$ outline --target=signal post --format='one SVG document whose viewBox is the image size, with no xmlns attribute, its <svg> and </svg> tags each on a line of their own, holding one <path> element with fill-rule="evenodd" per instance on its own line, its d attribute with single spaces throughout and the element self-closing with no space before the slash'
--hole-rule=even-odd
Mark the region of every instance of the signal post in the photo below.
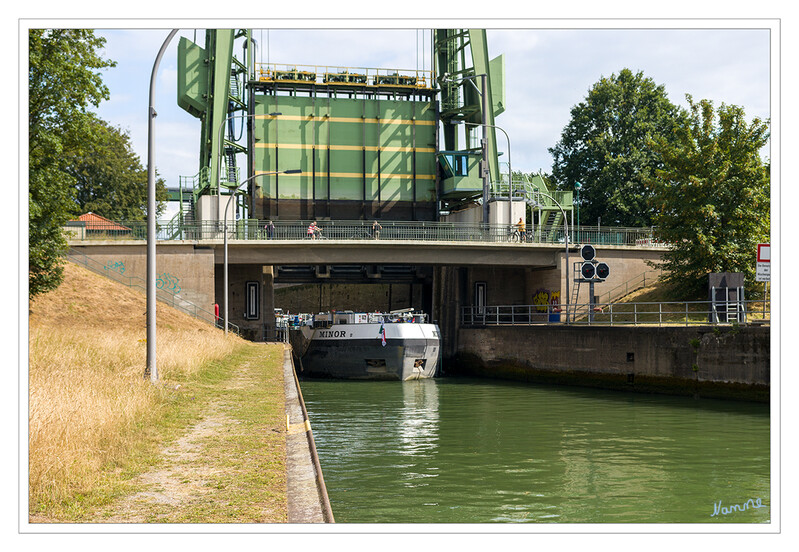
<svg viewBox="0 0 799 552">
<path fill-rule="evenodd" d="M 596 251 L 594 247 L 588 243 L 580 247 L 580 253 L 583 260 L 579 270 L 580 278 L 577 279 L 578 282 L 585 282 L 589 283 L 589 322 L 593 322 L 595 305 L 594 298 L 594 284 L 597 282 L 604 282 L 609 276 L 609 267 L 606 263 L 596 260 Z"/>
</svg>

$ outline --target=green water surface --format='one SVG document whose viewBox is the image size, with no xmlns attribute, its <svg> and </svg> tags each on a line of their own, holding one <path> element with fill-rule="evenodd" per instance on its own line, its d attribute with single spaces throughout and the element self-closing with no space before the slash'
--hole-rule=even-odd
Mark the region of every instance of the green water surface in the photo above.
<svg viewBox="0 0 799 552">
<path fill-rule="evenodd" d="M 761 523 L 770 521 L 769 407 L 761 404 L 707 400 L 461 378 L 444 378 L 403 383 L 305 380 L 301 383 L 336 521 L 356 523 L 480 523 L 503 522 L 610 523 Z M 752 500 L 743 511 L 723 509 Z M 759 497 L 762 508 L 752 508 Z"/>
</svg>

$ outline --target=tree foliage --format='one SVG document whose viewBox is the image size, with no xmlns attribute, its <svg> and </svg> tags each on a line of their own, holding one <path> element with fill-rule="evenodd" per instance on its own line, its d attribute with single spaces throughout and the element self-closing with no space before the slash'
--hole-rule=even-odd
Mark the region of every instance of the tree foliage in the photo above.
<svg viewBox="0 0 799 552">
<path fill-rule="evenodd" d="M 723 104 L 715 111 L 711 101 L 703 100 L 696 103 L 688 96 L 690 107 L 684 124 L 678 127 L 673 139 L 660 138 L 652 141 L 653 148 L 662 156 L 663 166 L 650 182 L 657 211 L 656 221 L 659 236 L 673 245 L 664 255 L 663 266 L 676 294 L 682 297 L 705 298 L 707 291 L 707 274 L 713 272 L 743 272 L 748 283 L 754 281 L 756 244 L 768 241 L 770 229 L 770 166 L 761 159 L 759 151 L 769 140 L 769 122 L 756 118 L 749 124 L 741 107 Z"/>
<path fill-rule="evenodd" d="M 147 172 L 132 148 L 128 133 L 98 118 L 92 118 L 90 122 L 93 140 L 74 156 L 68 169 L 69 174 L 75 179 L 76 185 L 75 201 L 81 213 L 92 212 L 116 221 L 130 221 L 145 220 L 147 212 Z M 166 191 L 163 179 L 156 179 L 156 197 L 158 201 L 157 214 L 161 213 L 165 207 Z"/>
<path fill-rule="evenodd" d="M 114 66 L 113 62 L 104 59 L 96 52 L 105 45 L 105 39 L 94 36 L 94 31 L 78 29 L 31 29 L 29 33 L 29 289 L 31 297 L 58 287 L 63 277 L 62 256 L 67 244 L 60 229 L 74 212 L 73 194 L 75 181 L 69 172 L 71 160 L 93 140 L 92 116 L 88 109 L 89 105 L 98 106 L 100 101 L 108 98 L 108 90 L 97 70 Z"/>
<path fill-rule="evenodd" d="M 646 146 L 648 140 L 672 135 L 681 110 L 668 100 L 663 86 L 644 76 L 642 72 L 634 73 L 628 69 L 623 69 L 616 75 L 601 78 L 589 92 L 585 100 L 571 109 L 571 121 L 564 129 L 559 142 L 549 150 L 554 158 L 552 176 L 557 187 L 562 190 L 573 190 L 577 181 L 583 185 L 579 193 L 581 218 L 584 224 L 595 224 L 601 216 L 601 224 L 637 227 L 652 225 L 651 193 L 646 183 L 660 165 L 659 155 Z"/>
</svg>

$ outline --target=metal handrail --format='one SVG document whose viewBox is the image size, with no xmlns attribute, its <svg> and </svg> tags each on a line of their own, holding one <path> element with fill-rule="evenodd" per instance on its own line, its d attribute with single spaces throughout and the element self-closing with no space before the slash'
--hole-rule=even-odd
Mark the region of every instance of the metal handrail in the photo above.
<svg viewBox="0 0 799 552">
<path fill-rule="evenodd" d="M 650 273 L 655 276 L 649 276 L 651 283 L 656 283 L 662 274 L 662 270 L 648 270 L 619 284 L 610 290 L 599 296 L 598 302 L 603 303 L 607 303 L 624 296 L 632 292 L 647 286 L 647 278 Z"/>
<path fill-rule="evenodd" d="M 256 63 L 257 80 L 261 82 L 286 82 L 324 84 L 355 84 L 373 86 L 396 86 L 429 89 L 433 83 L 431 70 L 409 69 L 396 69 L 331 66 L 305 65 L 266 63 Z"/>
<path fill-rule="evenodd" d="M 724 311 L 719 310 L 718 302 L 707 301 L 659 302 L 605 303 L 562 305 L 554 311 L 550 305 L 465 306 L 461 308 L 461 325 L 466 326 L 541 325 L 551 324 L 602 325 L 616 326 L 641 325 L 674 326 L 735 324 L 742 325 L 757 325 L 770 323 L 770 302 L 765 310 L 753 310 L 764 305 L 762 300 L 734 301 L 734 308 L 729 308 L 726 301 Z M 576 316 L 567 320 L 565 312 L 577 312 Z"/>
<path fill-rule="evenodd" d="M 471 242 L 492 243 L 513 242 L 515 225 L 499 224 L 488 225 L 467 223 L 423 221 L 378 221 L 381 227 L 378 235 L 373 232 L 373 220 L 357 220 L 353 221 L 323 220 L 317 222 L 319 231 L 312 235 L 307 232 L 311 220 L 289 221 L 274 221 L 274 231 L 267 230 L 265 220 L 244 219 L 228 225 L 228 240 L 295 240 L 317 239 L 355 241 L 375 239 L 432 242 Z M 158 225 L 158 239 L 167 241 L 179 237 L 184 240 L 220 240 L 224 238 L 224 221 L 173 221 Z M 582 227 L 580 233 L 584 240 L 575 243 L 592 243 L 605 245 L 634 246 L 644 240 L 653 241 L 654 228 L 594 227 Z M 146 240 L 146 223 L 142 221 L 114 222 L 105 225 L 96 224 L 83 230 L 83 240 Z M 564 243 L 564 230 L 560 227 L 544 227 L 537 225 L 527 236 L 525 244 Z"/>
<path fill-rule="evenodd" d="M 195 176 L 180 176 L 179 179 L 181 188 L 184 188 L 188 193 L 190 190 L 196 200 L 206 187 L 210 186 L 209 167 L 203 167 Z"/>
<path fill-rule="evenodd" d="M 143 278 L 135 276 L 124 276 L 116 267 L 104 265 L 82 253 L 70 248 L 66 257 L 69 261 L 83 266 L 91 271 L 109 278 L 130 288 L 138 289 L 146 293 L 146 284 Z M 172 292 L 158 287 L 156 291 L 156 299 L 193 317 L 220 327 L 220 320 L 217 316 Z M 229 322 L 228 325 L 235 334 L 240 335 L 240 330 L 238 326 Z"/>
<path fill-rule="evenodd" d="M 570 212 L 573 208 L 573 192 L 560 190 L 549 190 L 540 184 L 533 183 L 526 174 L 513 174 L 511 178 L 511 185 L 509 185 L 507 171 L 500 171 L 499 179 L 491 183 L 492 195 L 499 197 L 508 197 L 509 192 L 513 192 L 513 197 L 522 198 L 530 204 L 535 204 L 537 208 L 552 209 L 559 208 L 558 205 Z"/>
</svg>

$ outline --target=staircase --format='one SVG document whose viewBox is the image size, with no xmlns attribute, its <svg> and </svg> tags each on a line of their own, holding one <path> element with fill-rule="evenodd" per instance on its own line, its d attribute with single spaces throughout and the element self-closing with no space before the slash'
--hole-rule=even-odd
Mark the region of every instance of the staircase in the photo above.
<svg viewBox="0 0 799 552">
<path fill-rule="evenodd" d="M 541 241 L 554 242 L 563 236 L 558 230 L 564 226 L 563 210 L 568 213 L 573 210 L 572 192 L 554 191 L 550 190 L 542 175 L 536 175 L 530 180 L 526 175 L 513 177 L 512 186 L 507 185 L 507 172 L 503 172 L 500 178 L 500 182 L 492 183 L 492 196 L 507 198 L 511 193 L 514 200 L 522 200 L 540 213 L 540 219 L 537 231 L 541 234 Z"/>
<path fill-rule="evenodd" d="M 171 240 L 195 239 L 197 237 L 189 235 L 194 227 L 195 218 L 194 213 L 195 200 L 193 192 L 187 192 L 179 201 L 179 210 L 167 224 L 162 228 L 166 235 L 166 239 Z"/>
<path fill-rule="evenodd" d="M 234 185 L 238 183 L 238 172 L 236 164 L 236 152 L 235 148 L 231 147 L 226 147 L 225 152 L 226 166 L 227 182 Z"/>
<path fill-rule="evenodd" d="M 545 211 L 541 214 L 545 217 L 540 223 L 541 227 L 549 231 L 550 240 L 554 241 L 555 234 L 554 229 L 561 226 L 563 223 L 563 214 L 558 210 L 556 211 Z M 529 201 L 528 203 L 532 205 Z"/>
<path fill-rule="evenodd" d="M 230 75 L 229 88 L 229 94 L 232 98 L 239 99 L 241 98 L 239 83 L 239 80 L 234 72 Z"/>
</svg>

